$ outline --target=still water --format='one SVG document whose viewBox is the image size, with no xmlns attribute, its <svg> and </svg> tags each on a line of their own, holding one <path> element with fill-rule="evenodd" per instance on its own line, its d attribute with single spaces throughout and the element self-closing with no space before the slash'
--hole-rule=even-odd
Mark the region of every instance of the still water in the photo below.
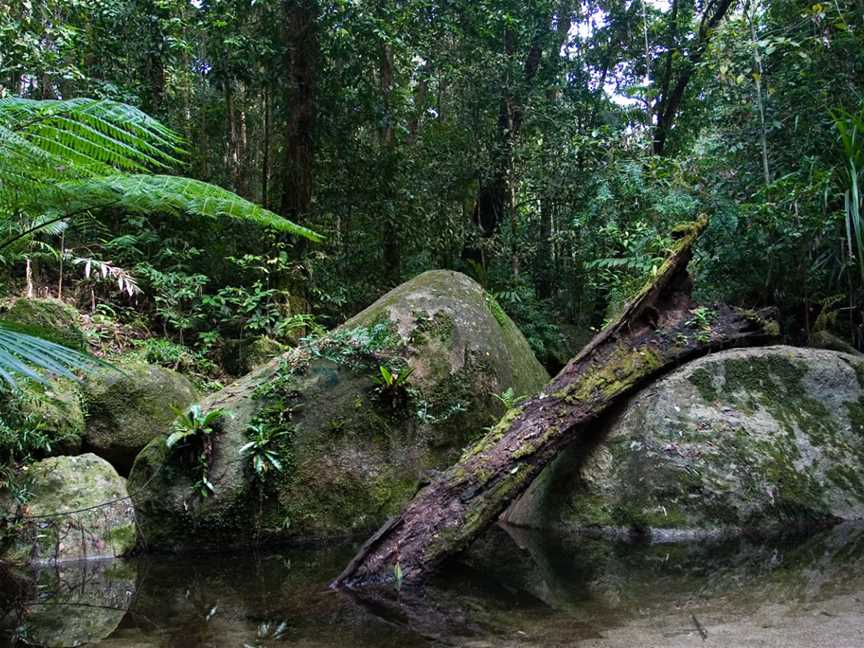
<svg viewBox="0 0 864 648">
<path fill-rule="evenodd" d="M 765 542 L 744 541 L 704 544 L 638 545 L 586 539 L 562 539 L 501 527 L 492 529 L 463 560 L 442 572 L 422 592 L 390 589 L 352 595 L 328 590 L 326 584 L 353 555 L 354 545 L 323 549 L 199 557 L 142 557 L 132 560 L 69 565 L 0 577 L 0 645 L 77 646 L 91 644 L 104 648 L 289 646 L 378 648 L 450 645 L 474 648 L 498 646 L 578 646 L 582 648 L 713 647 L 864 647 L 864 526 L 842 526 L 803 539 Z"/>
</svg>

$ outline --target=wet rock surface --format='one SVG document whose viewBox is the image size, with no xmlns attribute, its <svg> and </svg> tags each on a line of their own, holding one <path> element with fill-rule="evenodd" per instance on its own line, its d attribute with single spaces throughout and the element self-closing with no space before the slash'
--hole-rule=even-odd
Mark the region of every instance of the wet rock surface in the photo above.
<svg viewBox="0 0 864 648">
<path fill-rule="evenodd" d="M 23 504 L 14 500 L 9 492 L 0 492 L 0 516 L 5 518 L 0 539 L 0 558 L 18 564 L 46 564 L 121 556 L 130 552 L 136 544 L 136 527 L 134 511 L 126 489 L 126 481 L 103 459 L 89 453 L 74 457 L 54 457 L 29 465 L 25 477 L 28 497 Z"/>
</svg>

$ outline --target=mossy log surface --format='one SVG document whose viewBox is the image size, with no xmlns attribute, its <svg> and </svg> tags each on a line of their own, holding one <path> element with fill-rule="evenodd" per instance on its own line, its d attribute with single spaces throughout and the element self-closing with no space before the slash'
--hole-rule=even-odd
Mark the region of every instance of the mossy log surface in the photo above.
<svg viewBox="0 0 864 648">
<path fill-rule="evenodd" d="M 647 381 L 681 363 L 714 350 L 765 343 L 777 335 L 776 325 L 751 312 L 741 312 L 719 304 L 711 309 L 710 323 L 693 315 L 696 306 L 691 297 L 692 284 L 687 269 L 695 242 L 708 223 L 706 218 L 676 229 L 679 238 L 670 256 L 651 281 L 628 304 L 621 315 L 594 338 L 536 397 L 509 411 L 487 435 L 464 453 L 459 461 L 420 490 L 398 517 L 392 519 L 371 537 L 332 585 L 336 587 L 353 588 L 399 580 L 399 585 L 419 582 L 445 559 L 462 551 L 508 507 L 561 451 L 580 436 L 591 422 Z"/>
</svg>

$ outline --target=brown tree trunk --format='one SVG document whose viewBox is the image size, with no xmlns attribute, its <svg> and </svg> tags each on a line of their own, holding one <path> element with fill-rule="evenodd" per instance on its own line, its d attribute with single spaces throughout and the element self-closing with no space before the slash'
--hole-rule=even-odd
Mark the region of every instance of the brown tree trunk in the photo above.
<svg viewBox="0 0 864 648">
<path fill-rule="evenodd" d="M 285 130 L 285 152 L 282 176 L 282 196 L 280 210 L 282 215 L 294 219 L 308 210 L 311 204 L 313 188 L 314 138 L 313 134 L 316 120 L 316 88 L 318 45 L 318 3 L 313 0 L 284 0 L 285 23 L 287 88 L 284 109 L 288 114 Z"/>
<path fill-rule="evenodd" d="M 758 343 L 773 337 L 773 327 L 757 316 L 718 306 L 710 330 L 694 329 L 691 311 L 695 306 L 690 295 L 691 282 L 687 270 L 693 245 L 707 224 L 705 217 L 679 229 L 677 247 L 649 284 L 630 302 L 621 316 L 593 339 L 538 396 L 509 411 L 485 438 L 464 453 L 460 461 L 424 487 L 406 507 L 371 538 L 332 585 L 336 587 L 353 587 L 395 581 L 418 582 L 441 562 L 465 548 L 505 510 L 509 503 L 523 492 L 553 458 L 583 434 L 591 422 L 651 378 L 690 359 L 716 349 Z"/>
<path fill-rule="evenodd" d="M 271 90 L 270 85 L 264 86 L 263 95 L 264 129 L 263 136 L 262 151 L 261 188 L 261 202 L 264 207 L 269 209 L 271 207 L 270 203 L 269 184 L 271 169 L 271 153 L 272 119 Z"/>
<path fill-rule="evenodd" d="M 689 54 L 684 60 L 677 75 L 672 75 L 670 58 L 667 70 L 655 109 L 656 121 L 653 134 L 653 150 L 656 155 L 665 155 L 668 137 L 672 129 L 689 83 L 707 49 L 714 31 L 733 4 L 733 0 L 709 0 L 702 14 L 696 38 Z M 677 2 L 672 7 L 673 11 L 671 30 L 677 30 Z"/>
</svg>

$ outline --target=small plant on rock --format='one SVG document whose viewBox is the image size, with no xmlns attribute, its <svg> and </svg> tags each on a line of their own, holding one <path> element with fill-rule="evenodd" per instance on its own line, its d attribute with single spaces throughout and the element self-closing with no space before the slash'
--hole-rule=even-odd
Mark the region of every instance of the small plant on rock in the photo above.
<svg viewBox="0 0 864 648">
<path fill-rule="evenodd" d="M 507 411 L 508 411 L 514 408 L 528 397 L 525 395 L 517 396 L 513 388 L 511 387 L 499 394 L 493 394 L 494 397 L 504 405 Z"/>
<path fill-rule="evenodd" d="M 378 368 L 378 374 L 374 378 L 377 385 L 377 390 L 381 397 L 388 401 L 394 410 L 406 403 L 409 395 L 407 379 L 413 374 L 414 368 L 406 368 L 400 371 L 393 370 L 381 364 Z"/>
<path fill-rule="evenodd" d="M 187 411 L 178 410 L 172 433 L 166 439 L 166 446 L 169 450 L 176 449 L 182 452 L 182 456 L 186 461 L 194 466 L 199 478 L 193 486 L 193 490 L 202 497 L 207 497 L 215 491 L 213 484 L 209 481 L 209 472 L 213 450 L 213 441 L 217 428 L 217 424 L 223 414 L 222 410 L 217 408 L 204 413 L 200 406 L 196 404 Z"/>
<path fill-rule="evenodd" d="M 240 449 L 240 454 L 249 460 L 256 478 L 263 481 L 271 471 L 282 472 L 284 468 L 277 445 L 279 439 L 288 435 L 287 431 L 274 431 L 259 423 L 251 423 L 247 429 L 247 436 L 250 440 Z"/>
</svg>

